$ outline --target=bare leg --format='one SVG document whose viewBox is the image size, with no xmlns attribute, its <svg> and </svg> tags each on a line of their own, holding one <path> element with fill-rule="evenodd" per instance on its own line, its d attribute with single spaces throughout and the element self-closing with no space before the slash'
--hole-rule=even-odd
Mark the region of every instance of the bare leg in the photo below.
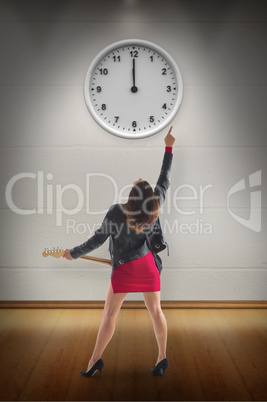
<svg viewBox="0 0 267 402">
<path fill-rule="evenodd" d="M 158 353 L 158 358 L 156 364 L 163 359 L 166 358 L 167 333 L 167 323 L 164 315 L 161 308 L 160 301 L 160 291 L 156 292 L 144 292 L 143 295 L 146 306 L 149 312 L 152 319 L 156 338 L 158 345 L 159 352 Z"/>
<path fill-rule="evenodd" d="M 87 371 L 101 358 L 102 354 L 112 337 L 114 333 L 115 329 L 116 318 L 120 310 L 122 304 L 124 300 L 128 293 L 118 293 L 114 294 L 112 286 L 110 281 L 109 285 L 105 305 L 104 307 L 102 321 L 98 333 L 96 342 L 94 350 L 88 365 Z"/>
</svg>

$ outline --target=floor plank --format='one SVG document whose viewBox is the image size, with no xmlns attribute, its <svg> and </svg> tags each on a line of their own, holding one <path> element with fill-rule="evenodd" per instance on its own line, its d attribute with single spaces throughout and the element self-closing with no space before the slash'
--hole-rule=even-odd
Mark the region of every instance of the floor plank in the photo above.
<svg viewBox="0 0 267 402">
<path fill-rule="evenodd" d="M 122 309 L 118 317 L 115 334 L 103 355 L 105 365 L 101 380 L 97 373 L 92 379 L 86 379 L 80 376 L 79 371 L 86 369 L 88 360 L 93 349 L 102 314 L 102 309 L 18 309 L 0 309 L 0 401 L 82 401 L 86 400 L 117 401 L 260 401 L 267 400 L 267 309 L 163 309 L 168 325 L 168 338 L 167 355 L 171 365 L 163 377 L 151 377 L 149 370 L 154 366 L 157 356 L 157 346 L 150 317 L 146 309 Z"/>
</svg>

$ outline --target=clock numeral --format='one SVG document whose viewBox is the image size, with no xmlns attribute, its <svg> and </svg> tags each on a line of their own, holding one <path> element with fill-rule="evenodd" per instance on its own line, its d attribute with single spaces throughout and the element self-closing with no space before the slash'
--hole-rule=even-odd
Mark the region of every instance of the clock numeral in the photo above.
<svg viewBox="0 0 267 402">
<path fill-rule="evenodd" d="M 137 122 L 135 121 L 132 122 L 132 127 L 137 127 Z"/>
<path fill-rule="evenodd" d="M 120 62 L 121 60 L 120 56 L 113 56 L 113 58 L 114 62 L 118 62 L 116 61 Z"/>
<path fill-rule="evenodd" d="M 167 92 L 171 92 L 171 86 L 167 86 Z"/>
<path fill-rule="evenodd" d="M 162 75 L 167 75 L 167 69 L 166 68 L 162 68 Z"/>
<path fill-rule="evenodd" d="M 131 51 L 130 53 L 131 57 L 136 57 L 134 58 L 138 57 L 138 51 Z"/>
<path fill-rule="evenodd" d="M 100 93 L 102 89 L 101 86 L 97 86 L 97 92 Z"/>
<path fill-rule="evenodd" d="M 115 116 L 115 123 L 117 123 L 119 118 L 119 116 Z"/>
<path fill-rule="evenodd" d="M 150 116 L 150 120 L 148 121 L 153 122 L 154 122 L 154 116 Z"/>
<path fill-rule="evenodd" d="M 99 70 L 101 75 L 107 75 L 108 73 L 108 69 L 106 68 L 102 69 L 101 67 Z"/>
<path fill-rule="evenodd" d="M 106 110 L 106 104 L 102 104 L 101 108 L 102 110 Z"/>
<path fill-rule="evenodd" d="M 162 108 L 167 109 L 167 106 L 165 102 L 162 107 Z"/>
<path fill-rule="evenodd" d="M 154 61 L 153 56 L 150 56 L 151 62 L 153 62 Z"/>
</svg>

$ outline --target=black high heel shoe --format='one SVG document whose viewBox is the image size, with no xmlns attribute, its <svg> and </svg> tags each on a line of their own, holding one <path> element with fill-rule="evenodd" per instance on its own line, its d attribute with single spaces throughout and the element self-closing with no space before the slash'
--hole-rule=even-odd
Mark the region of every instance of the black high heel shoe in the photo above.
<svg viewBox="0 0 267 402">
<path fill-rule="evenodd" d="M 93 376 L 98 369 L 99 371 L 99 376 L 101 379 L 101 373 L 104 366 L 104 363 L 102 359 L 99 359 L 93 366 L 89 371 L 80 371 L 80 374 L 83 376 L 88 378 Z"/>
<path fill-rule="evenodd" d="M 155 366 L 155 368 L 150 370 L 151 375 L 155 376 L 160 375 L 162 375 L 163 376 L 166 370 L 169 366 L 169 363 L 167 359 L 166 358 L 162 360 Z"/>
</svg>

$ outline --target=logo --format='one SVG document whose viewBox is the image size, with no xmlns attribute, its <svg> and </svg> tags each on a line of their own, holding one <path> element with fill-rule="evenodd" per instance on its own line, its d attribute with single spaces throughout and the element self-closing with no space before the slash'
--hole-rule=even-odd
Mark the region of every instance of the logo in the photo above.
<svg viewBox="0 0 267 402">
<path fill-rule="evenodd" d="M 92 228 L 83 223 L 77 223 L 75 219 L 70 219 L 66 222 L 65 217 L 78 215 L 82 211 L 87 215 L 94 215 L 106 213 L 107 209 L 97 211 L 91 207 L 90 194 L 94 192 L 94 178 L 104 186 L 109 184 L 111 197 L 110 205 L 117 202 L 126 203 L 132 184 L 127 184 L 120 188 L 113 177 L 104 173 L 86 173 L 84 187 L 71 183 L 63 185 L 55 183 L 53 174 L 39 171 L 35 173 L 27 172 L 17 174 L 8 181 L 5 193 L 7 205 L 14 213 L 21 215 L 55 215 L 56 227 L 66 226 L 68 233 L 72 232 L 81 234 L 91 230 Z M 212 184 L 200 185 L 196 188 L 190 184 L 181 184 L 173 191 L 169 190 L 161 213 L 172 215 L 172 219 L 166 223 L 166 230 L 171 233 L 184 234 L 213 234 L 213 224 L 205 220 L 205 206 L 207 195 L 213 188 Z M 227 209 L 231 217 L 241 225 L 255 232 L 261 232 L 261 170 L 258 171 L 239 181 L 230 188 L 227 195 Z M 240 192 L 240 197 L 247 193 L 250 202 L 248 219 L 236 214 L 230 206 L 230 199 Z M 31 191 L 31 204 L 24 209 L 21 204 L 21 197 L 16 196 L 18 188 L 22 189 L 24 180 L 28 181 L 28 185 Z M 73 200 L 67 209 L 64 202 L 71 195 Z M 178 218 L 173 219 L 173 212 L 177 213 Z M 19 181 L 21 186 L 16 187 Z"/>
<path fill-rule="evenodd" d="M 255 232 L 261 232 L 261 191 L 259 188 L 261 185 L 261 170 L 249 175 L 250 202 L 250 215 L 248 219 L 242 217 L 237 215 L 231 211 L 229 204 L 230 198 L 235 194 L 241 191 L 246 190 L 245 179 L 240 180 L 239 182 L 232 186 L 228 193 L 227 198 L 227 207 L 228 211 L 233 218 L 242 225 Z"/>
</svg>

